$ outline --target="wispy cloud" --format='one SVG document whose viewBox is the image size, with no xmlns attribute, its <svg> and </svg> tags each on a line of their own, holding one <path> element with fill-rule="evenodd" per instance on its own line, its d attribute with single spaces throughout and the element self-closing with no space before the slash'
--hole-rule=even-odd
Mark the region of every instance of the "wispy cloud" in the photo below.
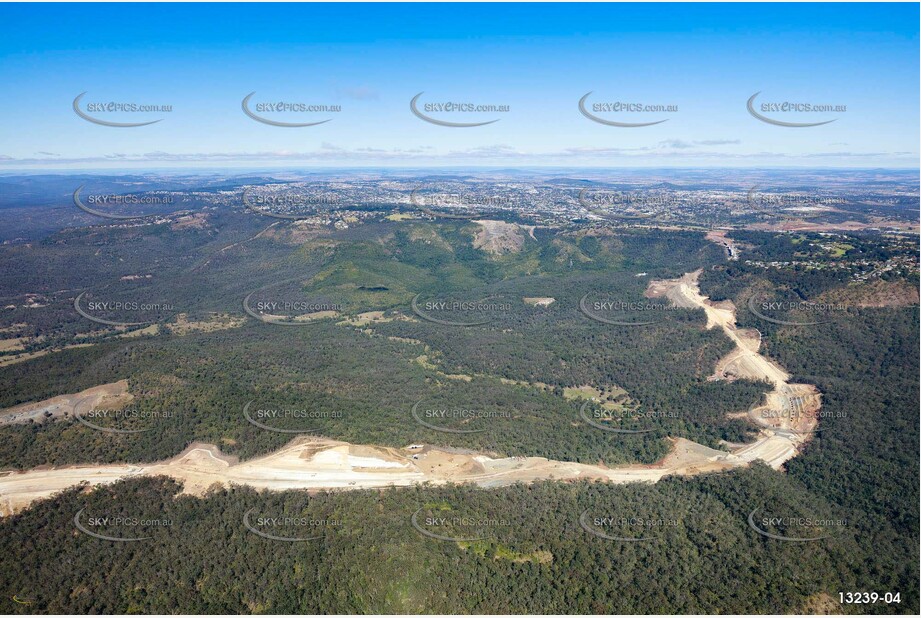
<svg viewBox="0 0 921 618">
<path fill-rule="evenodd" d="M 363 86 L 351 87 L 336 87 L 336 94 L 341 97 L 356 100 L 366 101 L 367 100 L 379 100 L 379 92 L 372 88 Z"/>
<path fill-rule="evenodd" d="M 406 148 L 345 147 L 324 141 L 317 150 L 303 151 L 276 150 L 256 151 L 173 153 L 159 150 L 142 153 L 114 153 L 90 157 L 64 157 L 55 153 L 36 153 L 42 155 L 25 159 L 0 154 L 0 166 L 73 165 L 119 164 L 272 163 L 310 162 L 323 164 L 408 162 L 423 163 L 455 162 L 466 160 L 500 161 L 504 165 L 518 163 L 551 164 L 555 161 L 588 162 L 617 159 L 625 163 L 646 159 L 678 161 L 691 158 L 729 162 L 753 160 L 787 162 L 818 160 L 909 160 L 917 158 L 918 153 L 907 151 L 858 152 L 841 150 L 794 154 L 782 152 L 763 151 L 751 153 L 732 153 L 713 147 L 727 144 L 737 144 L 740 140 L 713 140 L 691 141 L 668 139 L 649 146 L 629 147 L 608 147 L 580 146 L 548 151 L 526 151 L 507 144 L 496 144 L 444 151 L 423 145 Z"/>
<path fill-rule="evenodd" d="M 733 140 L 725 139 L 703 140 L 687 141 L 679 139 L 670 139 L 659 142 L 659 146 L 677 149 L 685 149 L 700 146 L 716 146 L 740 144 L 742 141 L 737 139 Z"/>
</svg>

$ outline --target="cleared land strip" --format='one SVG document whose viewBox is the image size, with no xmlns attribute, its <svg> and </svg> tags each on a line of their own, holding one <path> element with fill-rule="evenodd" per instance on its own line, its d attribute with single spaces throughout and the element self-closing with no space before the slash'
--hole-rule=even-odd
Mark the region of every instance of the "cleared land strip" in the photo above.
<svg viewBox="0 0 921 618">
<path fill-rule="evenodd" d="M 670 455 L 655 465 L 635 465 L 610 469 L 603 466 L 563 462 L 537 457 L 493 458 L 473 453 L 452 452 L 429 446 L 399 449 L 355 445 L 333 440 L 300 438 L 270 455 L 240 463 L 225 456 L 214 445 L 194 444 L 172 459 L 154 464 L 79 466 L 0 473 L 0 513 L 7 515 L 21 511 L 33 502 L 79 484 L 101 485 L 136 476 L 167 476 L 183 483 L 185 493 L 201 495 L 212 485 L 244 485 L 267 490 L 309 489 L 362 489 L 430 483 L 473 483 L 483 487 L 493 487 L 545 479 L 569 480 L 590 479 L 619 483 L 636 482 L 654 482 L 669 474 L 691 474 L 728 469 L 746 464 L 741 458 L 682 439 L 673 440 L 675 447 Z"/>
</svg>

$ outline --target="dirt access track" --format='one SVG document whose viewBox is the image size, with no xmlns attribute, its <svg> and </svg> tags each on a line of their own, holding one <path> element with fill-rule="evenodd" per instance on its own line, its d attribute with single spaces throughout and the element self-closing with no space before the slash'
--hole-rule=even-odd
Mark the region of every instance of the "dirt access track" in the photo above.
<svg viewBox="0 0 921 618">
<path fill-rule="evenodd" d="M 483 487 L 497 487 L 519 482 L 587 479 L 617 483 L 656 482 L 668 475 L 692 475 L 730 470 L 760 459 L 776 469 L 795 456 L 815 428 L 821 398 L 812 385 L 789 384 L 789 376 L 780 366 L 758 353 L 760 338 L 757 332 L 738 329 L 735 324 L 735 309 L 731 303 L 713 303 L 699 293 L 698 271 L 673 280 L 651 282 L 646 294 L 651 297 L 665 297 L 681 307 L 702 308 L 707 314 L 707 328 L 720 327 L 737 347 L 719 362 L 714 379 L 748 378 L 767 381 L 775 387 L 766 396 L 766 403 L 747 413 L 762 428 L 755 443 L 725 446 L 731 450 L 717 450 L 680 438 L 672 438 L 672 452 L 656 464 L 615 467 L 556 461 L 538 457 L 493 458 L 472 452 L 417 444 L 402 448 L 354 445 L 329 439 L 299 438 L 274 453 L 241 463 L 221 453 L 215 445 L 193 444 L 173 459 L 149 464 L 86 465 L 0 473 L 0 515 L 7 516 L 25 509 L 33 502 L 79 484 L 101 485 L 132 477 L 165 475 L 183 483 L 183 492 L 200 496 L 211 486 L 245 485 L 262 490 L 289 490 L 366 489 L 420 484 L 471 483 Z M 75 395 L 58 397 L 22 410 L 44 411 L 53 400 L 80 401 L 91 389 Z M 114 386 L 105 385 L 99 393 Z"/>
</svg>

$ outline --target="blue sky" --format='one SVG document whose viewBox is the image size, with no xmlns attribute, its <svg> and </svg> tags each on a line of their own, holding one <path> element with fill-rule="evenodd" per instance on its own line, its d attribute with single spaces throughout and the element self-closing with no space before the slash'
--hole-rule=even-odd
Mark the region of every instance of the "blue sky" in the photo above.
<svg viewBox="0 0 921 618">
<path fill-rule="evenodd" d="M 637 5 L 394 4 L 2 5 L 3 37 L 0 41 L 0 75 L 7 111 L 0 116 L 0 172 L 21 169 L 346 166 L 789 167 L 919 167 L 919 8 L 917 4 L 654 4 Z M 71 108 L 75 96 L 87 91 L 83 101 L 171 105 L 171 112 L 93 115 L 122 123 L 162 119 L 158 124 L 131 128 L 103 127 L 78 117 Z M 338 113 L 263 113 L 263 117 L 288 122 L 332 121 L 318 126 L 294 128 L 273 127 L 248 118 L 240 108 L 243 97 L 256 91 L 252 104 L 276 101 L 341 106 Z M 427 123 L 410 113 L 409 100 L 422 91 L 421 104 L 446 101 L 509 106 L 504 113 L 429 113 L 429 117 L 456 122 L 499 121 L 485 126 L 456 128 Z M 763 113 L 790 122 L 836 121 L 820 126 L 789 129 L 757 120 L 746 110 L 746 100 L 760 90 L 756 104 L 790 102 L 847 106 L 836 113 Z M 578 112 L 579 98 L 592 91 L 588 104 L 618 102 L 677 106 L 677 112 L 660 113 L 597 112 L 597 116 L 618 122 L 668 121 L 653 126 L 624 128 L 595 123 Z"/>
</svg>

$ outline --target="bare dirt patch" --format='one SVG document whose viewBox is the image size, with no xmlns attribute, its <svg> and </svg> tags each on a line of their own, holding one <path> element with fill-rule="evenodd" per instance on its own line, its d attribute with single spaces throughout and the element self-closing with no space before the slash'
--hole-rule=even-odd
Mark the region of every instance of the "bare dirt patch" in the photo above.
<svg viewBox="0 0 921 618">
<path fill-rule="evenodd" d="M 841 604 L 837 601 L 827 592 L 821 592 L 807 598 L 801 607 L 796 613 L 807 615 L 826 615 L 841 614 Z"/>
<path fill-rule="evenodd" d="M 545 307 L 549 306 L 554 303 L 556 299 L 552 297 L 523 297 L 523 302 L 528 305 L 532 306 Z"/>
<path fill-rule="evenodd" d="M 357 316 L 349 317 L 337 324 L 361 327 L 372 324 L 389 322 L 395 320 L 396 316 L 385 316 L 385 311 L 371 311 L 358 314 Z"/>
<path fill-rule="evenodd" d="M 242 317 L 225 314 L 211 314 L 208 319 L 195 321 L 189 319 L 187 314 L 181 313 L 176 316 L 176 321 L 165 325 L 173 334 L 180 335 L 184 335 L 196 332 L 212 332 L 234 328 L 242 326 L 246 320 Z"/>
<path fill-rule="evenodd" d="M 22 332 L 30 326 L 26 323 L 16 323 L 0 329 L 0 335 L 12 335 L 11 337 L 0 339 L 0 353 L 6 353 L 23 352 L 31 345 L 40 343 L 46 338 L 42 335 L 34 336 L 24 335 Z"/>
<path fill-rule="evenodd" d="M 204 213 L 196 213 L 192 214 L 179 216 L 171 226 L 171 229 L 175 231 L 189 229 L 205 229 L 208 225 L 208 216 Z"/>
<path fill-rule="evenodd" d="M 72 417 L 76 406 L 80 406 L 80 412 L 97 407 L 104 407 L 115 408 L 126 404 L 134 398 L 128 391 L 128 384 L 127 379 L 112 383 L 101 385 L 87 389 L 78 393 L 61 395 L 41 401 L 22 404 L 9 408 L 0 411 L 0 425 L 19 424 L 32 422 L 39 423 L 54 419 Z"/>
<path fill-rule="evenodd" d="M 14 337 L 16 338 L 4 339 L 0 339 L 0 352 L 4 352 L 21 351 L 25 349 L 25 344 L 29 341 L 30 337 Z"/>
<path fill-rule="evenodd" d="M 524 232 L 526 228 L 517 224 L 509 223 L 503 221 L 481 220 L 473 221 L 480 226 L 473 243 L 474 247 L 492 254 L 499 254 L 519 252 L 523 248 L 525 239 Z M 529 232 L 533 238 L 533 228 Z"/>
</svg>

